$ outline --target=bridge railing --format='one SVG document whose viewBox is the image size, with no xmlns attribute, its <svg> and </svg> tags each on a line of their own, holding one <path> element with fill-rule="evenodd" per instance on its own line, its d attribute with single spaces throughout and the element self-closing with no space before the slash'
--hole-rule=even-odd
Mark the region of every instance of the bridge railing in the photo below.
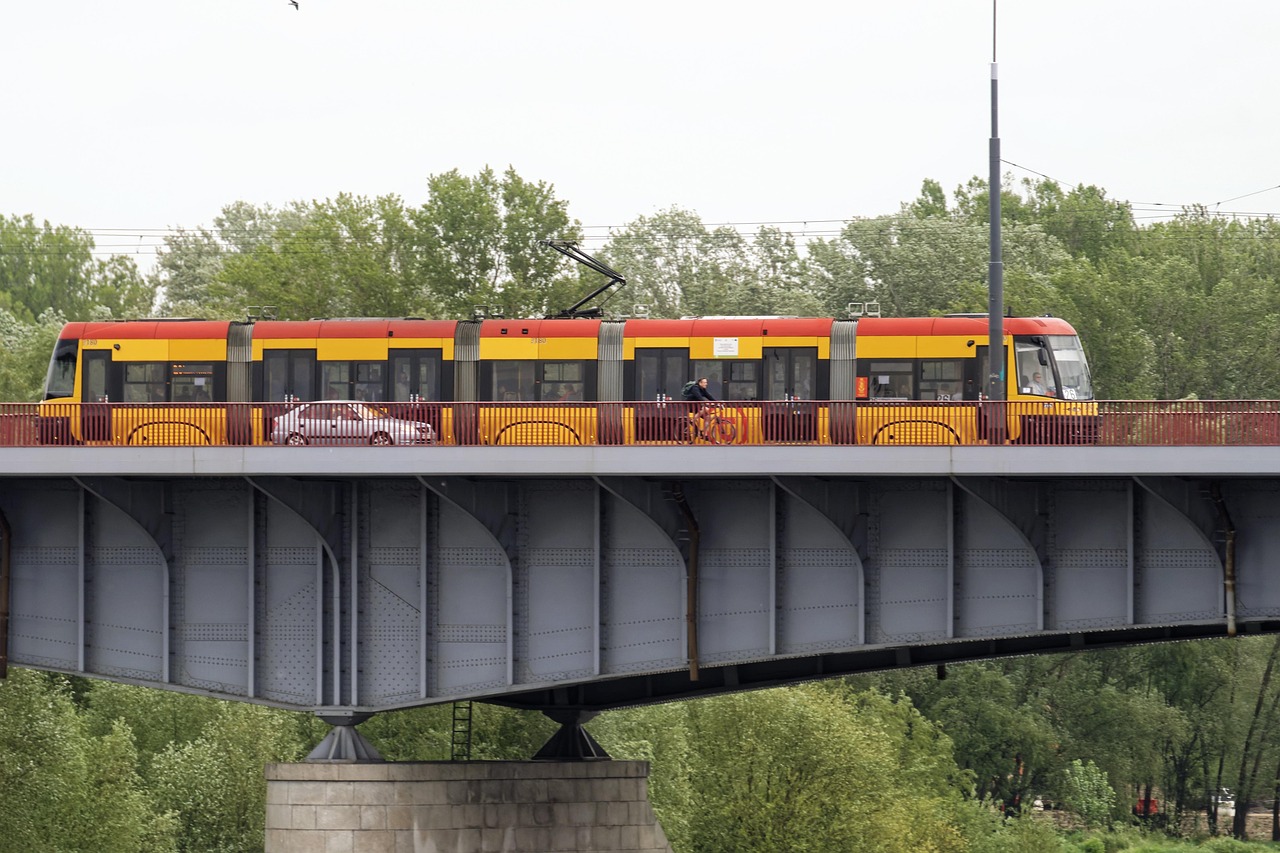
<svg viewBox="0 0 1280 853">
<path fill-rule="evenodd" d="M 327 417 L 340 411 L 312 408 L 346 403 L 181 403 L 127 404 L 115 403 L 0 403 L 0 447 L 62 446 L 358 445 L 548 445 L 753 446 L 777 444 L 859 445 L 864 444 L 927 445 L 985 444 L 1137 446 L 1280 446 L 1280 401 L 1182 401 L 846 402 L 792 401 L 726 402 L 703 416 L 696 405 L 683 402 L 519 403 L 358 403 L 355 416 Z"/>
</svg>

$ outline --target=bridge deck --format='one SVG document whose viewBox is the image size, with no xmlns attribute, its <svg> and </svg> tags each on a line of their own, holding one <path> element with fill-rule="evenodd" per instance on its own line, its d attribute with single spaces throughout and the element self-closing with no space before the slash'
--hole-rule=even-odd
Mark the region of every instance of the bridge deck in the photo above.
<svg viewBox="0 0 1280 853">
<path fill-rule="evenodd" d="M 1280 475 L 1280 446 L 1107 447 L 991 446 L 840 446 L 760 445 L 756 446 L 486 447 L 455 446 L 370 448 L 366 447 L 0 447 L 0 470 L 9 476 L 64 476 L 85 475 L 365 477 L 428 476 L 571 477 L 614 476 L 668 477 L 781 476 L 1197 476 L 1247 477 Z"/>
</svg>

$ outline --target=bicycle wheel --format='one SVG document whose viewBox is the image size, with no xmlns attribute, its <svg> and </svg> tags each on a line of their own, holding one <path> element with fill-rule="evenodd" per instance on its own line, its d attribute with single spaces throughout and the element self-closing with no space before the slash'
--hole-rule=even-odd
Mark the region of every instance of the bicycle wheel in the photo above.
<svg viewBox="0 0 1280 853">
<path fill-rule="evenodd" d="M 719 444 L 730 444 L 734 442 L 737 436 L 737 425 L 733 421 L 718 417 L 716 417 L 708 430 L 714 443 Z"/>
<path fill-rule="evenodd" d="M 701 434 L 701 429 L 698 421 L 692 418 L 687 421 L 679 435 L 680 443 L 688 445 L 695 443 Z"/>
</svg>

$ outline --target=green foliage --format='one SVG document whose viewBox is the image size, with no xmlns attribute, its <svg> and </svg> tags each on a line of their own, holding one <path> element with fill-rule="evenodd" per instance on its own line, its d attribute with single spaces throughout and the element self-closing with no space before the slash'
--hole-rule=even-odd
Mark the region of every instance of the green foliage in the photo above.
<svg viewBox="0 0 1280 853">
<path fill-rule="evenodd" d="M 21 321 L 29 323 L 49 311 L 79 319 L 107 316 L 145 315 L 149 313 L 155 297 L 155 289 L 143 281 L 132 259 L 116 255 L 106 260 L 94 260 L 94 242 L 89 234 L 76 228 L 50 225 L 48 221 L 37 227 L 33 216 L 0 217 L 0 307 Z"/>
<path fill-rule="evenodd" d="M 694 212 L 673 208 L 650 216 L 640 216 L 612 236 L 600 255 L 628 278 L 626 292 L 618 295 L 629 309 L 632 304 L 644 304 L 652 317 L 671 317 L 709 315 L 799 315 L 820 313 L 823 307 L 807 285 L 805 262 L 801 259 L 793 237 L 775 228 L 762 228 L 749 239 L 727 225 L 709 230 Z"/>
<path fill-rule="evenodd" d="M 1008 819 L 996 825 L 992 831 L 986 834 L 972 836 L 969 853 L 1039 853 L 1070 853 L 1071 849 L 1058 834 L 1052 824 L 1047 821 L 1031 816 L 1023 816 Z"/>
<path fill-rule="evenodd" d="M 674 703 L 665 705 L 607 712 L 594 720 L 589 727 L 593 735 L 613 758 L 621 760 L 641 760 L 650 762 L 649 794 L 651 802 L 668 838 L 677 839 L 689 838 L 692 826 L 700 820 L 694 809 L 695 792 L 691 761 L 693 755 L 688 718 L 692 703 Z"/>
<path fill-rule="evenodd" d="M 1063 771 L 1064 780 L 1060 790 L 1064 805 L 1082 819 L 1087 826 L 1098 827 L 1108 823 L 1116 803 L 1116 796 L 1107 779 L 1107 774 L 1096 766 L 1093 761 L 1084 762 L 1075 758 Z"/>
<path fill-rule="evenodd" d="M 653 770 L 654 803 L 676 848 L 703 851 L 757 851 L 790 850 L 947 851 L 964 849 L 961 814 L 966 808 L 954 784 L 961 776 L 950 759 L 950 742 L 910 707 L 881 697 L 851 695 L 824 685 L 702 700 L 683 708 L 685 733 L 677 740 L 651 728 L 647 736 L 631 742 L 636 754 L 673 755 L 684 751 L 688 757 L 670 767 L 659 759 Z M 678 720 L 677 711 L 664 711 L 666 721 Z"/>
<path fill-rule="evenodd" d="M 435 313 L 437 309 L 411 274 L 411 230 L 406 209 L 394 195 L 373 200 L 343 194 L 332 200 L 292 206 L 285 216 L 278 217 L 270 239 L 255 242 L 250 251 L 225 255 L 217 279 L 224 299 L 239 298 L 242 313 L 246 305 L 274 305 L 280 318 L 300 319 L 321 316 L 406 316 Z"/>
<path fill-rule="evenodd" d="M 45 374 L 57 336 L 64 322 L 61 315 L 51 310 L 42 313 L 35 322 L 24 322 L 7 310 L 0 308 L 0 401 L 35 401 L 41 398 Z"/>
<path fill-rule="evenodd" d="M 154 810 L 135 769 L 136 753 L 128 727 L 114 726 L 100 738 L 89 736 L 77 714 L 67 680 L 61 677 L 14 669 L 0 685 L 0 718 L 6 723 L 0 730 L 0 800 L 7 805 L 0 812 L 0 836 L 6 850 L 37 850 L 52 853 L 102 851 L 109 853 L 157 853 L 174 849 L 176 824 L 163 810 Z"/>
<path fill-rule="evenodd" d="M 429 177 L 429 199 L 411 214 L 416 267 L 430 293 L 447 316 L 468 317 L 476 305 L 497 306 L 509 317 L 538 316 L 572 304 L 578 300 L 577 270 L 569 271 L 569 260 L 538 243 L 545 239 L 579 239 L 578 224 L 569 219 L 566 202 L 556 199 L 551 184 L 526 181 L 510 168 L 500 177 L 488 167 L 473 179 L 454 171 Z"/>
<path fill-rule="evenodd" d="M 267 762 L 297 761 L 305 756 L 291 724 L 294 715 L 258 706 L 224 702 L 197 738 L 185 743 L 175 743 L 154 758 L 151 771 L 154 796 L 158 808 L 175 815 L 181 828 L 179 850 L 206 853 L 236 853 L 260 850 L 264 831 L 266 784 L 262 769 Z"/>
<path fill-rule="evenodd" d="M 138 767 L 144 775 L 148 774 L 153 758 L 175 746 L 187 744 L 198 739 L 225 709 L 226 702 L 209 698 L 129 685 L 90 681 L 84 697 L 81 715 L 87 731 L 94 736 L 102 736 L 118 725 L 123 725 L 133 732 L 138 752 Z"/>
</svg>

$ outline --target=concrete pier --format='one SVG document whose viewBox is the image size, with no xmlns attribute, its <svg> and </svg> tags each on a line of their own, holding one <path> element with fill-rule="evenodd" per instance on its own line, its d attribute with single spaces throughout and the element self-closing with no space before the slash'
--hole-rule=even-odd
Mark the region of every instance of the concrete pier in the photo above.
<svg viewBox="0 0 1280 853">
<path fill-rule="evenodd" d="M 593 761 L 305 763 L 267 765 L 266 853 L 550 853 L 613 853 L 617 851 L 672 852 L 649 802 L 647 782 L 650 767 L 646 761 Z"/>
</svg>

